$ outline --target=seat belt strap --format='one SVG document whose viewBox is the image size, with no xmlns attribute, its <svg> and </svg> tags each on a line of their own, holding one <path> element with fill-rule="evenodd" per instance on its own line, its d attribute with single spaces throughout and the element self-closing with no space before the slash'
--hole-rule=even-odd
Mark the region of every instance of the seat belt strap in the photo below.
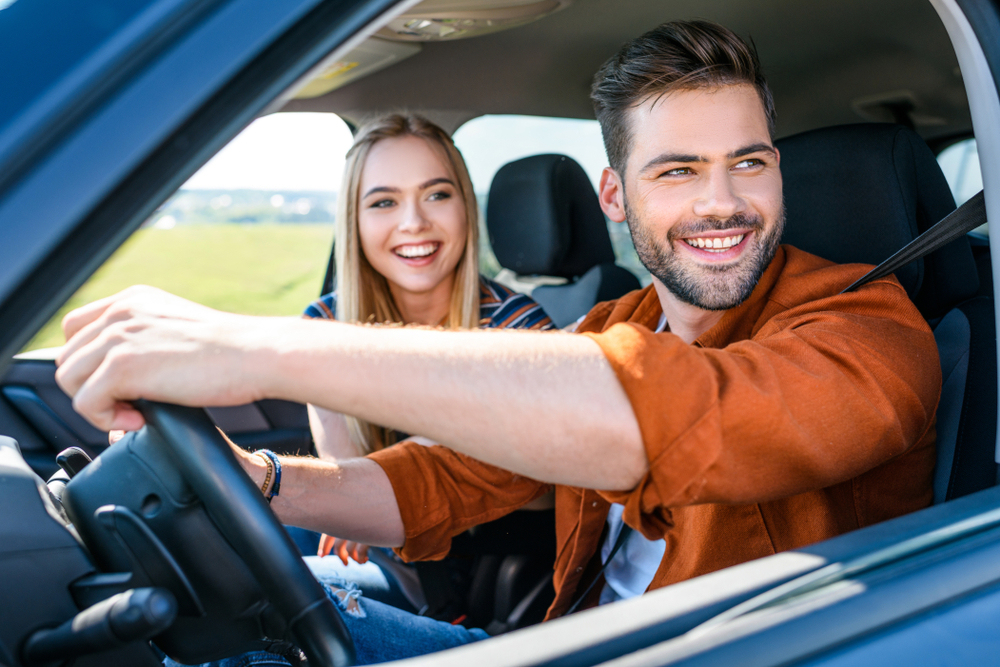
<svg viewBox="0 0 1000 667">
<path fill-rule="evenodd" d="M 594 577 L 594 578 L 572 606 L 566 611 L 564 615 L 571 615 L 587 597 L 596 584 L 601 578 L 607 568 L 633 531 L 631 527 L 623 523 L 621 530 L 611 551 L 607 559 Z"/>
<path fill-rule="evenodd" d="M 854 283 L 841 292 L 848 293 L 871 281 L 891 274 L 910 262 L 928 255 L 987 222 L 984 193 L 981 191 L 961 206 L 941 220 Z"/>
</svg>

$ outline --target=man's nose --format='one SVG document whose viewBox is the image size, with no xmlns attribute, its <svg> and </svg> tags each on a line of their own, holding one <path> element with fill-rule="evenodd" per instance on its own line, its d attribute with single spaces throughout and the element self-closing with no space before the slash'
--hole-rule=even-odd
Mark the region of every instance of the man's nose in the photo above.
<svg viewBox="0 0 1000 667">
<path fill-rule="evenodd" d="M 712 171 L 704 181 L 704 188 L 694 205 L 694 213 L 701 217 L 712 217 L 722 219 L 726 219 L 744 211 L 746 207 L 746 203 L 736 190 L 732 175 L 726 170 L 724 171 Z"/>
</svg>

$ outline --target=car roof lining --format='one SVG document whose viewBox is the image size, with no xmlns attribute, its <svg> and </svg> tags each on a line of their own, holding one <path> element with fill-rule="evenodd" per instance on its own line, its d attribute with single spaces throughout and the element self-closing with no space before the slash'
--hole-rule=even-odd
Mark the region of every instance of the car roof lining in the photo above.
<svg viewBox="0 0 1000 667">
<path fill-rule="evenodd" d="M 593 73 L 622 43 L 669 19 L 709 18 L 756 42 L 778 109 L 777 134 L 781 136 L 832 125 L 878 119 L 861 115 L 853 106 L 861 99 L 877 106 L 879 98 L 913 100 L 917 132 L 927 141 L 966 134 L 972 129 L 969 108 L 956 57 L 945 29 L 930 3 L 914 3 L 903 0 L 820 0 L 808 3 L 786 0 L 763 3 L 705 0 L 635 1 L 624 4 L 614 0 L 576 0 L 569 8 L 522 27 L 471 39 L 424 43 L 421 53 L 318 98 L 289 101 L 281 110 L 334 112 L 356 124 L 368 115 L 402 108 L 422 112 L 452 131 L 468 119 L 484 114 L 520 114 L 573 118 L 594 118 L 588 91 Z"/>
</svg>

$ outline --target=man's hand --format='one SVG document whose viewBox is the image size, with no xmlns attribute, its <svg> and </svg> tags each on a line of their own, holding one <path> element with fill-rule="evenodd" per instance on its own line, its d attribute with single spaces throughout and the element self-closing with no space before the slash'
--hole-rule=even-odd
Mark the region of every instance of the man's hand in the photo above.
<svg viewBox="0 0 1000 667">
<path fill-rule="evenodd" d="M 56 381 L 74 400 L 74 408 L 99 428 L 106 430 L 136 430 L 143 425 L 143 417 L 127 402 L 141 398 L 191 406 L 242 404 L 261 398 L 245 377 L 256 370 L 244 362 L 243 354 L 254 346 L 255 324 L 265 320 L 219 312 L 150 287 L 135 287 L 72 311 L 63 319 L 63 328 L 68 342 L 57 359 Z"/>
</svg>

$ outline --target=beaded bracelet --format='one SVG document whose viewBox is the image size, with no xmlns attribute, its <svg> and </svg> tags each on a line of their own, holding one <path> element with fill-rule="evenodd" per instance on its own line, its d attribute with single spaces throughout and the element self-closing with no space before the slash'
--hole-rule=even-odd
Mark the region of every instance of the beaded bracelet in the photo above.
<svg viewBox="0 0 1000 667">
<path fill-rule="evenodd" d="M 273 465 L 274 473 L 274 483 L 269 494 L 265 493 L 266 500 L 270 503 L 274 497 L 279 495 L 281 479 L 281 463 L 277 456 L 272 450 L 265 449 L 255 451 L 255 454 L 262 456 L 269 462 L 269 471 Z M 266 481 L 264 487 L 267 488 Z"/>
<path fill-rule="evenodd" d="M 270 458 L 266 456 L 261 456 L 265 460 L 266 466 L 266 474 L 263 482 L 261 487 L 261 491 L 266 497 L 267 490 L 269 486 L 274 469 L 273 463 Z"/>
</svg>

